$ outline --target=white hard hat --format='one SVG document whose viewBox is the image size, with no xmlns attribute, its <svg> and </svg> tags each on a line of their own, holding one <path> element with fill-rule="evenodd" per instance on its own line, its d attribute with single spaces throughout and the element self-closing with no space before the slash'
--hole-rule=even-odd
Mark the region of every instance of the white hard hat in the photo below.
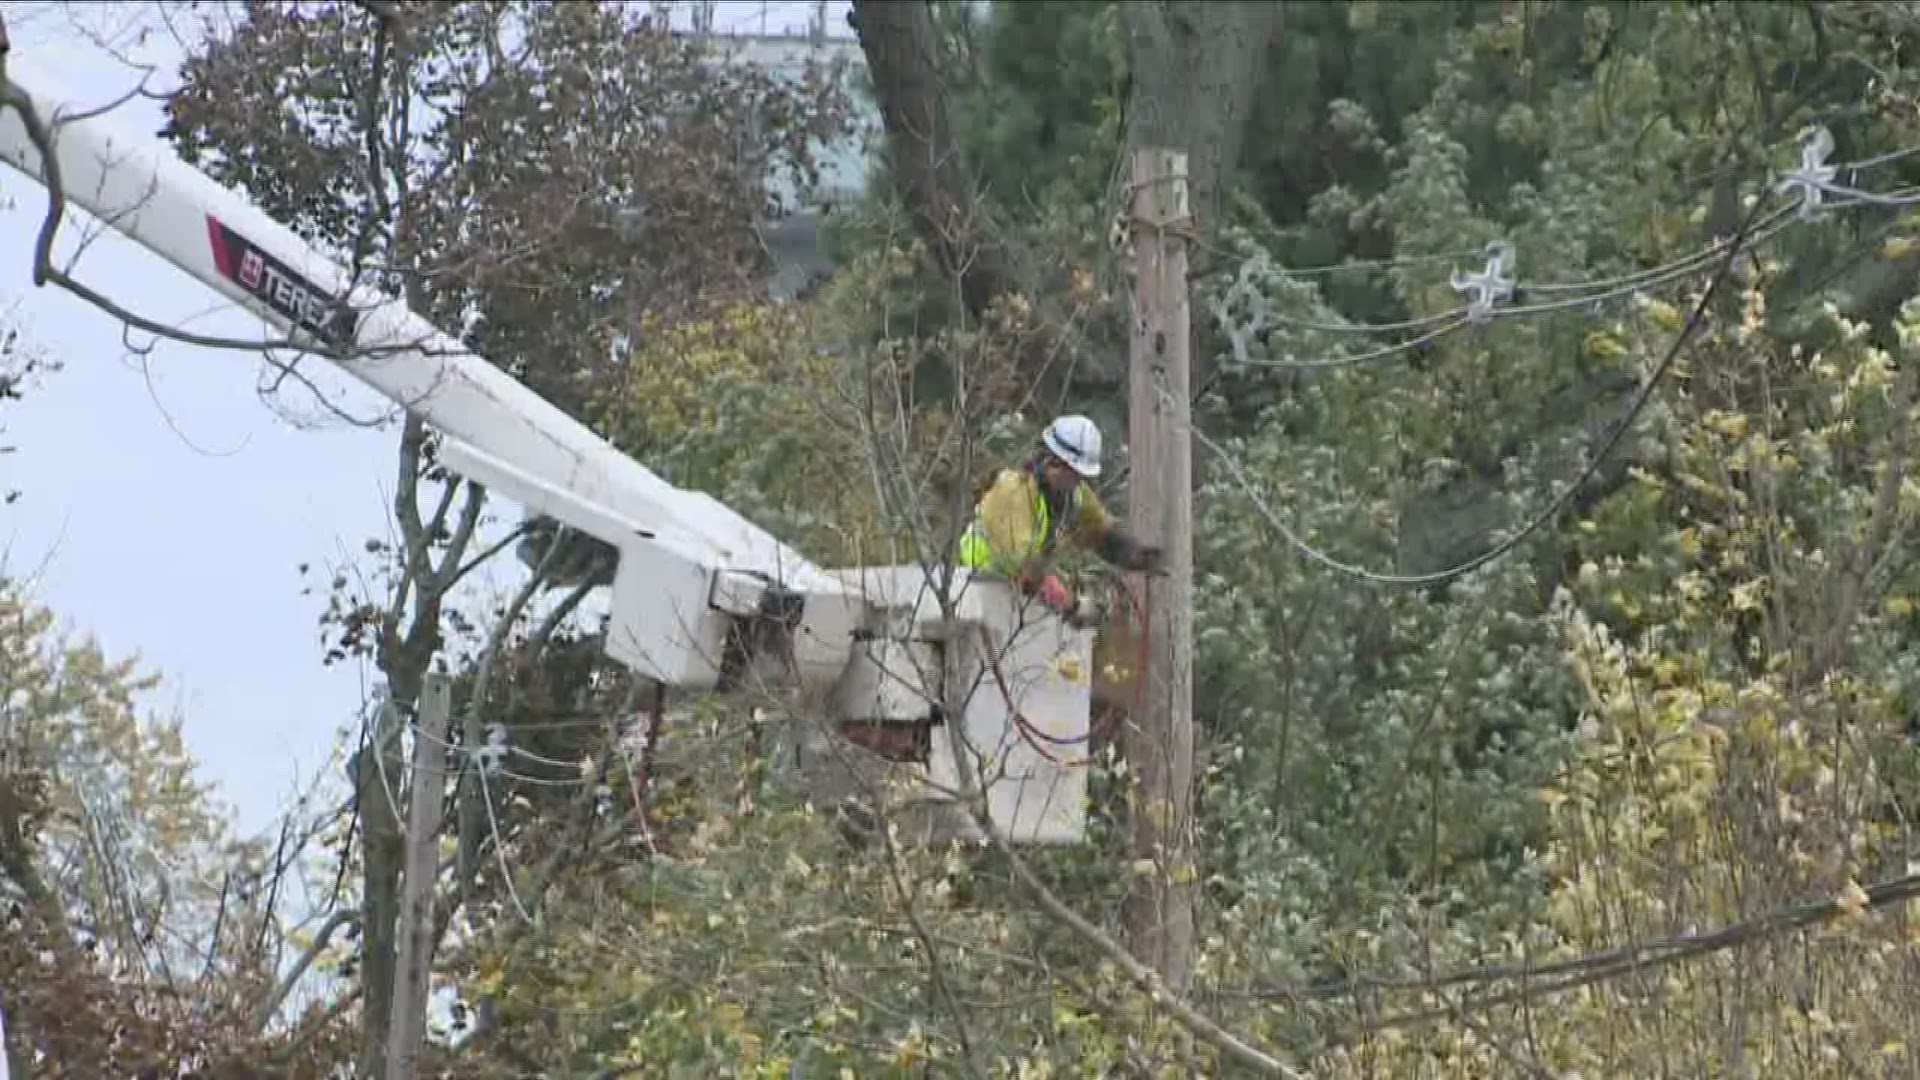
<svg viewBox="0 0 1920 1080">
<path fill-rule="evenodd" d="M 1055 419 L 1042 434 L 1042 443 L 1049 452 L 1063 460 L 1081 476 L 1089 479 L 1099 476 L 1101 469 L 1102 436 L 1096 424 L 1083 415 L 1067 415 Z"/>
</svg>

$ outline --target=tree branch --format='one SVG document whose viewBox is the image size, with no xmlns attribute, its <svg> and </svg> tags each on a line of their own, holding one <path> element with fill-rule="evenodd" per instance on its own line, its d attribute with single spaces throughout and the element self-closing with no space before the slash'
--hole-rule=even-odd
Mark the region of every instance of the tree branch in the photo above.
<svg viewBox="0 0 1920 1080">
<path fill-rule="evenodd" d="M 43 185 L 47 192 L 47 207 L 34 244 L 31 275 L 36 286 L 54 285 L 95 307 L 127 326 L 158 337 L 204 348 L 254 352 L 286 378 L 290 378 L 312 392 L 321 405 L 338 418 L 356 426 L 376 426 L 386 418 L 368 419 L 352 416 L 328 399 L 296 366 L 299 358 L 314 351 L 290 338 L 248 339 L 202 334 L 176 327 L 135 313 L 55 265 L 54 250 L 67 206 L 64 177 L 56 149 L 53 131 L 24 90 L 10 80 L 6 68 L 11 46 L 4 22 L 0 20 L 0 108 L 17 112 L 40 160 Z M 270 355 L 275 351 L 289 351 L 297 354 L 293 361 L 282 361 Z"/>
<path fill-rule="evenodd" d="M 556 543 L 550 547 L 544 557 L 513 597 L 495 624 L 481 655 L 462 717 L 461 739 L 468 747 L 479 748 L 485 740 L 481 711 L 489 695 L 499 656 L 509 636 L 535 594 L 543 587 L 562 545 Z M 469 771 L 463 769 L 456 784 L 458 873 L 460 894 L 464 897 L 476 876 L 485 809 L 477 802 L 478 788 Z M 455 566 L 451 556 L 445 566 Z"/>
<path fill-rule="evenodd" d="M 302 1025 L 269 1060 L 274 1066 L 283 1066 L 300 1052 L 305 1039 L 321 1030 L 344 1014 L 362 995 L 359 987 L 350 987 L 331 1003 L 318 1015 Z"/>
<path fill-rule="evenodd" d="M 980 316 L 992 299 L 1010 288 L 1009 258 L 984 221 L 984 203 L 976 193 L 953 132 L 941 81 L 940 43 L 928 3 L 854 0 L 852 16 L 879 104 L 894 181 L 911 214 L 917 233 L 957 286 L 969 315 Z"/>
<path fill-rule="evenodd" d="M 21 826 L 18 812 L 12 804 L 15 798 L 11 782 L 0 788 L 0 868 L 22 893 L 32 914 L 48 927 L 55 939 L 64 944 L 71 944 L 67 916 L 58 898 L 48 886 L 35 864 L 29 840 Z"/>
<path fill-rule="evenodd" d="M 356 0 L 356 4 L 376 19 L 385 30 L 393 31 L 398 29 L 404 17 L 402 5 L 391 0 Z"/>
<path fill-rule="evenodd" d="M 590 571 L 544 619 L 527 641 L 526 662 L 530 663 L 538 657 L 559 627 L 580 605 L 596 585 L 600 574 Z"/>
<path fill-rule="evenodd" d="M 264 1032 L 294 989 L 337 931 L 360 921 L 360 912 L 356 909 L 341 909 L 332 913 L 316 932 L 312 942 L 255 1011 L 251 1023 L 254 1033 Z"/>
<path fill-rule="evenodd" d="M 936 993 L 953 1019 L 960 1050 L 960 1059 L 968 1075 L 983 1080 L 984 1076 L 976 1059 L 976 1051 L 963 1008 L 957 997 L 947 976 L 945 957 L 917 910 L 918 891 L 910 886 L 901 868 L 902 861 L 891 829 L 884 827 L 878 831 L 882 838 L 887 859 L 888 872 L 894 888 L 900 897 L 911 930 L 926 953 L 930 978 Z"/>
<path fill-rule="evenodd" d="M 1023 858 L 1007 843 L 981 808 L 970 805 L 970 812 L 993 846 L 1007 859 L 1016 876 L 1048 915 L 1075 933 L 1120 967 L 1127 977 L 1156 1003 L 1166 1008 L 1192 1033 L 1240 1063 L 1264 1075 L 1304 1080 L 1304 1075 L 1222 1027 L 1169 988 L 1157 972 L 1136 958 L 1120 943 L 1068 906 L 1035 874 Z"/>
<path fill-rule="evenodd" d="M 446 583 L 450 589 L 474 570 L 508 547 L 525 537 L 528 532 L 528 523 L 523 521 L 522 525 L 517 526 L 501 538 L 486 546 L 471 559 L 454 569 L 451 576 Z"/>
<path fill-rule="evenodd" d="M 441 565 L 435 573 L 434 583 L 437 591 L 445 593 L 463 572 L 460 563 L 474 535 L 485 503 L 486 489 L 478 483 L 467 482 L 467 499 L 462 509 L 460 518 L 442 556 Z"/>
</svg>

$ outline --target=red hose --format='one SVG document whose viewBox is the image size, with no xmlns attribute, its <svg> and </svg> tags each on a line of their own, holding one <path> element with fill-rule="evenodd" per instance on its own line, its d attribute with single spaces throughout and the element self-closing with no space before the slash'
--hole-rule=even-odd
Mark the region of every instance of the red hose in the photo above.
<svg viewBox="0 0 1920 1080">
<path fill-rule="evenodd" d="M 1029 746 L 1055 765 L 1064 768 L 1085 767 L 1091 763 L 1091 756 L 1066 761 L 1048 750 L 1044 743 L 1066 746 L 1088 743 L 1095 733 L 1090 723 L 1087 735 L 1067 738 L 1053 736 L 1039 729 L 1017 708 L 1001 667 L 990 631 L 983 625 L 978 628 L 986 664 L 991 672 L 1016 729 Z M 1151 640 L 1152 576 L 1148 575 L 1144 584 L 1145 596 L 1140 604 L 1133 604 L 1132 590 L 1124 590 L 1128 608 L 1136 617 L 1140 647 L 1134 672 L 1134 700 L 1131 711 L 1136 714 L 1144 703 L 1146 672 Z M 1097 733 L 1103 738 L 1111 738 L 1110 724 Z"/>
<path fill-rule="evenodd" d="M 1001 668 L 990 631 L 983 624 L 977 627 L 982 646 L 985 662 L 993 677 L 1016 728 L 1029 746 L 1055 765 L 1064 768 L 1083 767 L 1090 763 L 1090 757 L 1073 760 L 1062 760 L 1047 749 L 1041 742 L 1050 742 L 1056 745 L 1069 745 L 1086 741 L 1086 737 L 1063 739 L 1040 731 L 1016 706 Z"/>
</svg>

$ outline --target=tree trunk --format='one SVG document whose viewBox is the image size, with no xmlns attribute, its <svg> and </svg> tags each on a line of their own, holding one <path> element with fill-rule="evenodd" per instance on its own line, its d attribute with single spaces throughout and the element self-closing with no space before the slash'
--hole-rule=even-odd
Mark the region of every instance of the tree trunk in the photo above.
<svg viewBox="0 0 1920 1080">
<path fill-rule="evenodd" d="M 953 134 L 942 85 L 941 48 L 929 5 L 921 0 L 853 0 L 852 14 L 882 118 L 892 179 L 910 213 L 917 234 L 957 286 L 964 309 L 977 318 L 993 298 L 1009 288 L 1008 256 L 989 228 L 985 203 L 975 186 Z"/>
<path fill-rule="evenodd" d="M 363 998 L 358 1076 L 375 1077 L 382 1075 L 391 1020 L 404 840 L 396 803 L 403 764 L 398 751 L 398 731 L 420 697 L 424 681 L 439 646 L 442 603 L 469 546 L 485 499 L 482 489 L 468 484 L 456 525 L 448 521 L 459 489 L 449 487 L 432 515 L 421 515 L 419 493 L 423 480 L 425 425 L 409 414 L 400 441 L 394 509 L 406 557 L 402 586 L 397 589 L 383 620 L 377 662 L 388 688 L 389 707 L 376 726 L 375 740 L 355 757 L 356 796 L 364 834 L 363 914 L 359 973 Z M 448 536 L 436 565 L 431 548 L 434 536 Z"/>
<path fill-rule="evenodd" d="M 1131 0 L 1121 6 L 1127 22 L 1132 72 L 1128 114 L 1129 148 L 1164 147 L 1187 153 L 1191 210 L 1202 229 L 1216 225 L 1226 179 L 1239 164 L 1251 104 L 1265 70 L 1269 49 L 1279 29 L 1280 4 L 1273 2 L 1200 2 L 1196 0 Z"/>
<path fill-rule="evenodd" d="M 393 977 L 396 963 L 399 870 L 404 850 L 396 804 L 403 765 L 398 751 L 399 729 L 403 725 L 401 704 L 392 700 L 381 709 L 368 744 L 355 757 L 356 796 L 363 830 L 364 900 L 360 940 L 359 976 L 362 993 L 362 1031 L 357 1075 L 370 1078 L 382 1076 L 392 1014 Z"/>
</svg>

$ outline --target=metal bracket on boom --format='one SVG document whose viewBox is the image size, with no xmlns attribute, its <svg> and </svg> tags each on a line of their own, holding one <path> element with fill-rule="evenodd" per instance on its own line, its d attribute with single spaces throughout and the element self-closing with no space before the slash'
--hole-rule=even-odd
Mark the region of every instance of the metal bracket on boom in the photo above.
<svg viewBox="0 0 1920 1080">
<path fill-rule="evenodd" d="M 807 608 L 807 596 L 770 580 L 764 575 L 752 572 L 728 571 L 714 574 L 709 604 L 735 618 L 727 633 L 715 689 L 728 690 L 738 688 L 751 670 L 766 669 L 768 680 L 778 684 L 789 682 L 785 668 L 794 649 L 796 632 L 802 624 Z M 852 631 L 849 627 L 848 641 L 851 648 Z"/>
</svg>

